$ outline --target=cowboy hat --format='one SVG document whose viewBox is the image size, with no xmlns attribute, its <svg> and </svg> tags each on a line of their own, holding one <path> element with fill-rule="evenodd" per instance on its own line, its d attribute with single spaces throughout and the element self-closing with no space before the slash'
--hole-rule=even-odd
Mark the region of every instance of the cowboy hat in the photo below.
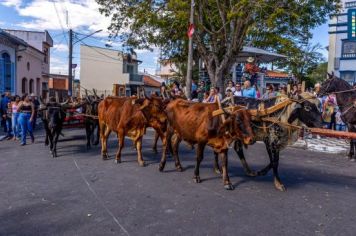
<svg viewBox="0 0 356 236">
<path fill-rule="evenodd" d="M 254 58 L 252 57 L 248 57 L 247 60 L 247 62 L 251 63 L 254 62 Z"/>
</svg>

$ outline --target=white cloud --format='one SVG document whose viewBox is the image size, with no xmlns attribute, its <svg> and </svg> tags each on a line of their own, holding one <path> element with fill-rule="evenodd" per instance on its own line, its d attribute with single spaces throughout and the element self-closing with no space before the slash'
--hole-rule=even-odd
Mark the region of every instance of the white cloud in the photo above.
<svg viewBox="0 0 356 236">
<path fill-rule="evenodd" d="M 1 4 L 8 7 L 13 7 L 17 8 L 22 4 L 22 0 L 2 0 L 0 4 Z"/>
<path fill-rule="evenodd" d="M 99 36 L 108 36 L 107 28 L 110 23 L 110 19 L 100 14 L 98 4 L 93 0 L 74 1 L 66 0 L 53 0 L 55 2 L 43 0 L 34 0 L 25 6 L 18 5 L 17 11 L 20 16 L 30 17 L 34 20 L 19 23 L 19 26 L 30 29 L 39 30 L 61 30 L 62 28 L 67 29 L 66 20 L 66 10 L 68 10 L 69 22 L 69 27 L 76 29 L 80 29 L 84 31 L 92 32 L 100 29 L 104 30 L 96 35 Z"/>
<path fill-rule="evenodd" d="M 51 55 L 50 62 L 50 73 L 57 74 L 68 74 L 68 65 L 66 60 L 64 59 L 59 58 L 52 56 Z"/>
<path fill-rule="evenodd" d="M 55 44 L 53 47 L 54 50 L 60 52 L 68 52 L 68 45 L 64 44 Z"/>
</svg>

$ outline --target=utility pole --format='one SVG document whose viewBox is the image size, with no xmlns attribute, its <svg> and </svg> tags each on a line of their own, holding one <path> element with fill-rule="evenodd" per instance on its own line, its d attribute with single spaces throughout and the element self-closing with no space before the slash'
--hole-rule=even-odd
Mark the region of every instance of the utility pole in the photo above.
<svg viewBox="0 0 356 236">
<path fill-rule="evenodd" d="M 71 28 L 69 31 L 69 56 L 68 73 L 68 96 L 72 96 L 72 62 L 73 56 L 72 58 L 73 48 L 73 32 Z"/>
<path fill-rule="evenodd" d="M 188 51 L 189 49 L 188 56 L 187 74 L 186 83 L 186 96 L 189 100 L 191 97 L 192 80 L 193 62 L 193 43 L 194 23 L 194 7 L 195 3 L 194 0 L 191 0 L 190 20 L 189 28 L 188 33 L 189 40 L 189 44 Z"/>
</svg>

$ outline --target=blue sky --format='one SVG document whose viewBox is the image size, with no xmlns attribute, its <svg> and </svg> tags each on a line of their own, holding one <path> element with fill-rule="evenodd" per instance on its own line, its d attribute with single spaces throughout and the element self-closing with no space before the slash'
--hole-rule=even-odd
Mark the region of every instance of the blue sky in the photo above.
<svg viewBox="0 0 356 236">
<path fill-rule="evenodd" d="M 51 73 L 58 73 L 67 74 L 68 49 L 67 44 L 68 37 L 66 33 L 70 27 L 77 32 L 88 34 L 97 30 L 102 29 L 103 31 L 95 35 L 95 38 L 89 38 L 83 41 L 87 44 L 104 47 L 107 43 L 111 44 L 113 49 L 122 49 L 118 43 L 114 42 L 108 42 L 107 38 L 108 34 L 106 30 L 111 20 L 101 15 L 98 11 L 98 6 L 94 0 L 55 0 L 51 1 L 47 0 L 0 0 L 0 28 L 20 29 L 31 30 L 48 30 L 54 41 L 54 46 L 51 50 Z M 151 52 L 143 50 L 137 50 L 138 58 L 143 61 L 139 69 L 141 71 L 145 70 L 150 73 L 154 73 L 157 66 L 158 51 Z M 312 42 L 319 43 L 325 48 L 328 44 L 328 28 L 326 23 L 313 31 L 314 36 Z M 80 69 L 79 54 L 79 43 L 74 46 L 74 55 L 73 63 L 78 64 L 76 78 L 78 78 Z M 323 49 L 322 53 L 327 57 L 327 51 Z M 66 12 L 68 12 L 68 26 L 66 19 Z"/>
</svg>

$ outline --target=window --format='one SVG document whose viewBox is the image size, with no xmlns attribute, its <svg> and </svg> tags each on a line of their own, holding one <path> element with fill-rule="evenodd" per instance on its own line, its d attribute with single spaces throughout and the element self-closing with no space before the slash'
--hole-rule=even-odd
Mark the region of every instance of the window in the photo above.
<svg viewBox="0 0 356 236">
<path fill-rule="evenodd" d="M 47 65 L 48 63 L 48 48 L 45 48 L 44 51 L 44 61 Z"/>
<path fill-rule="evenodd" d="M 28 79 L 24 78 L 22 80 L 22 94 L 28 93 L 27 92 L 27 80 Z"/>
<path fill-rule="evenodd" d="M 29 84 L 29 92 L 30 94 L 34 93 L 34 80 L 32 79 L 30 79 Z"/>
<path fill-rule="evenodd" d="M 3 68 L 0 68 L 0 72 L 1 70 L 3 71 L 4 81 L 1 81 L 4 91 L 11 91 L 12 89 L 13 76 L 11 59 L 9 54 L 5 52 L 6 53 L 3 53 L 1 57 L 3 61 Z"/>
<path fill-rule="evenodd" d="M 342 52 L 342 58 L 356 58 L 356 41 L 345 41 L 343 43 L 342 50 L 343 54 Z"/>
<path fill-rule="evenodd" d="M 345 8 L 351 8 L 356 7 L 356 1 L 352 1 L 350 2 L 346 2 L 345 4 Z"/>
<path fill-rule="evenodd" d="M 127 65 L 127 73 L 132 74 L 134 73 L 134 66 L 132 65 Z"/>
<path fill-rule="evenodd" d="M 29 72 L 30 68 L 30 64 L 31 63 L 27 62 L 27 69 Z"/>
<path fill-rule="evenodd" d="M 340 74 L 341 79 L 345 80 L 346 81 L 351 84 L 356 81 L 356 71 L 341 71 Z"/>
</svg>

